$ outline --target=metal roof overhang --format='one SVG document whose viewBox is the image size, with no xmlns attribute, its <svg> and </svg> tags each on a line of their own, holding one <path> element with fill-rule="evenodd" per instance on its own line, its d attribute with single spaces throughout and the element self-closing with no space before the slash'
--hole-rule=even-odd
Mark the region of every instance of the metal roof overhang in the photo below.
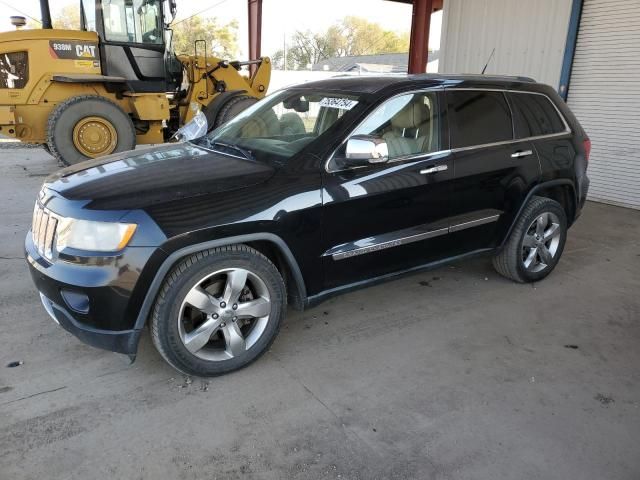
<svg viewBox="0 0 640 480">
<path fill-rule="evenodd" d="M 443 7 L 443 0 L 433 0 L 432 3 L 432 11 L 434 12 L 442 9 Z M 388 1 L 392 1 L 398 3 L 413 4 L 417 1 L 415 0 L 386 0 Z"/>
</svg>

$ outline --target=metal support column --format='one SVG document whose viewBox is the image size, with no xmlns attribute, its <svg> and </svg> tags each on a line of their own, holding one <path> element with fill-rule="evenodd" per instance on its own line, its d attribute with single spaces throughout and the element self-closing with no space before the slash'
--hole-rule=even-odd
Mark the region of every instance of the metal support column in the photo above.
<svg viewBox="0 0 640 480">
<path fill-rule="evenodd" d="M 568 90 L 575 51 L 583 3 L 583 0 L 572 0 L 572 7 L 564 53 L 559 87 L 558 92 L 565 101 L 567 100 Z"/>
<path fill-rule="evenodd" d="M 430 23 L 431 13 L 433 9 L 433 0 L 414 0 L 413 5 L 413 10 L 409 54 L 408 73 L 424 73 L 426 69 L 428 53 L 428 46 Z"/>
<path fill-rule="evenodd" d="M 262 15 L 262 0 L 248 0 L 248 24 L 249 36 L 248 34 L 249 42 L 249 59 L 254 60 L 260 58 L 261 54 L 261 37 Z"/>
</svg>

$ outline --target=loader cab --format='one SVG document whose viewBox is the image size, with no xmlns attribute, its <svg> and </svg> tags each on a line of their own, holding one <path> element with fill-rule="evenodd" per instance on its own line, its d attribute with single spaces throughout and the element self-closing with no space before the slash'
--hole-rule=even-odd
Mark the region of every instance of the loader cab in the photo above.
<svg viewBox="0 0 640 480">
<path fill-rule="evenodd" d="M 167 17 L 175 15 L 175 0 L 81 0 L 81 30 L 96 31 L 100 39 L 101 70 L 103 75 L 124 78 L 128 89 L 138 93 L 174 91 L 181 82 L 181 68 L 170 47 L 170 33 Z"/>
</svg>

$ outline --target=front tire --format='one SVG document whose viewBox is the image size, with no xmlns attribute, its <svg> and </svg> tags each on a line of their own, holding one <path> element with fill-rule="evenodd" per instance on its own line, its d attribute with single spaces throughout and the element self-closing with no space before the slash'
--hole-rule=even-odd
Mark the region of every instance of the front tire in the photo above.
<svg viewBox="0 0 640 480">
<path fill-rule="evenodd" d="M 523 210 L 504 247 L 493 259 L 493 264 L 496 271 L 506 277 L 520 283 L 527 283 L 541 280 L 551 273 L 557 264 L 563 251 L 566 239 L 567 225 L 566 213 L 560 203 L 545 197 L 533 197 Z"/>
<path fill-rule="evenodd" d="M 51 113 L 48 120 L 47 137 L 47 143 L 48 151 L 65 165 L 72 165 L 91 158 L 95 158 L 109 154 L 134 149 L 136 142 L 136 133 L 131 119 L 119 106 L 107 99 L 96 95 L 84 95 L 70 98 L 57 105 Z"/>
<path fill-rule="evenodd" d="M 284 282 L 276 267 L 261 253 L 245 245 L 236 245 L 207 250 L 191 255 L 179 263 L 168 275 L 158 295 L 151 317 L 151 334 L 154 345 L 165 360 L 176 369 L 184 373 L 204 377 L 225 374 L 246 366 L 261 356 L 269 347 L 278 333 L 286 308 L 286 296 Z"/>
</svg>

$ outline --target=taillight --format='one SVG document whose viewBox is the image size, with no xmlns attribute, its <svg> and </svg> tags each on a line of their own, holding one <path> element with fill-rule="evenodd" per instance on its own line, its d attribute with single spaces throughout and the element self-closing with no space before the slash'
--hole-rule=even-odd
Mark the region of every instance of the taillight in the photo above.
<svg viewBox="0 0 640 480">
<path fill-rule="evenodd" d="M 585 151 L 585 159 L 588 163 L 589 160 L 591 148 L 591 140 L 588 138 L 586 138 L 583 143 Z"/>
</svg>

